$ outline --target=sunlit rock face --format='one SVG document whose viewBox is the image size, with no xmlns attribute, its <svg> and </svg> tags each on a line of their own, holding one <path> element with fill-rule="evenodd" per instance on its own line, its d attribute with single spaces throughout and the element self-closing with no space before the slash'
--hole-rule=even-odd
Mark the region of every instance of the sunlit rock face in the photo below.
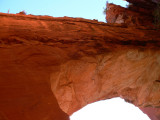
<svg viewBox="0 0 160 120">
<path fill-rule="evenodd" d="M 8 120 L 31 120 L 35 119 L 40 120 L 68 120 L 71 114 L 89 103 L 104 99 L 112 98 L 119 96 L 127 101 L 132 103 L 139 107 L 143 108 L 150 106 L 151 108 L 160 106 L 160 53 L 160 39 L 158 30 L 154 30 L 129 27 L 121 25 L 108 24 L 95 21 L 75 18 L 70 18 L 66 17 L 62 18 L 55 18 L 47 16 L 17 15 L 7 14 L 0 13 L 0 20 L 1 21 L 0 28 L 0 86 L 0 118 Z M 151 115 L 158 119 L 159 115 L 154 113 Z"/>
<path fill-rule="evenodd" d="M 107 3 L 106 12 L 106 20 L 108 23 L 112 23 L 125 24 L 129 26 L 139 26 L 152 27 L 153 25 L 153 20 L 152 11 L 147 9 L 146 11 L 146 9 L 135 6 L 132 4 L 128 5 L 128 8 L 124 8 L 120 6 L 112 4 L 113 3 Z"/>
<path fill-rule="evenodd" d="M 155 19 L 157 19 L 159 16 L 156 15 L 160 13 L 156 13 L 157 9 L 159 12 L 159 8 L 158 5 L 160 2 L 160 0 L 125 0 L 130 4 L 125 7 L 127 8 L 120 7 L 122 6 L 115 5 L 111 3 L 107 3 L 106 6 L 106 21 L 109 23 L 114 23 L 125 24 L 131 26 L 142 26 L 147 27 L 151 29 L 153 29 L 155 24 L 156 24 Z"/>
<path fill-rule="evenodd" d="M 160 85 L 158 81 L 160 77 L 160 72 L 159 60 L 160 50 L 157 51 L 149 49 L 148 50 L 132 48 L 132 49 L 119 48 L 114 51 L 107 52 L 102 55 L 96 56 L 95 58 L 91 57 L 85 57 L 79 60 L 68 61 L 65 65 L 62 65 L 60 70 L 57 78 L 55 74 L 50 78 L 54 81 L 57 81 L 57 85 L 56 88 L 53 84 L 53 90 L 60 101 L 60 105 L 62 109 L 66 112 L 70 114 L 79 108 L 87 104 L 98 100 L 110 98 L 119 96 L 123 98 L 128 102 L 130 102 L 138 106 L 145 107 L 150 106 L 159 107 L 159 97 Z"/>
</svg>

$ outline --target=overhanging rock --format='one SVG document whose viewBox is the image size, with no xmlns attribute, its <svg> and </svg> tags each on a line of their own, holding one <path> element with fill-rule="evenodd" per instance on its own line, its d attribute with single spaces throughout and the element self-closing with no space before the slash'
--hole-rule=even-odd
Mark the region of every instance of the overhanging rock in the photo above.
<svg viewBox="0 0 160 120">
<path fill-rule="evenodd" d="M 151 30 L 139 27 L 129 27 L 117 24 L 108 24 L 95 21 L 76 18 L 70 18 L 66 17 L 62 18 L 55 18 L 47 16 L 17 15 L 0 13 L 0 18 L 0 84 L 0 118 L 8 120 L 31 120 L 35 119 L 44 120 L 44 119 L 51 120 L 67 120 L 69 115 L 91 102 L 115 97 L 119 96 L 141 108 L 149 107 L 157 109 L 160 105 L 160 39 L 158 30 Z M 157 111 L 152 114 L 156 120 L 160 119 Z"/>
</svg>

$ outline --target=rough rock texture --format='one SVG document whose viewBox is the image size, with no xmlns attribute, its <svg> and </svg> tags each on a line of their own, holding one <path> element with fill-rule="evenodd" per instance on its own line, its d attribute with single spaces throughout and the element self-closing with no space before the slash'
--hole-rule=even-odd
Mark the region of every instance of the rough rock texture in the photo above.
<svg viewBox="0 0 160 120">
<path fill-rule="evenodd" d="M 69 115 L 91 102 L 120 96 L 123 99 L 134 104 L 142 109 L 148 106 L 151 108 L 160 107 L 160 36 L 160 32 L 157 30 L 144 29 L 143 27 L 128 27 L 124 25 L 102 23 L 95 21 L 87 20 L 79 18 L 70 18 L 66 17 L 62 18 L 55 18 L 47 16 L 15 15 L 0 13 L 0 18 L 0 100 L 0 119 L 7 120 L 66 120 L 69 118 L 65 113 Z M 155 114 L 158 112 L 152 112 L 153 120 L 160 119 L 160 114 Z"/>
<path fill-rule="evenodd" d="M 151 28 L 154 28 L 156 25 L 155 19 L 159 18 L 160 17 L 155 15 L 158 13 L 154 13 L 158 10 L 159 11 L 160 9 L 159 7 L 158 9 L 158 4 L 160 4 L 160 0 L 125 0 L 128 1 L 130 3 L 127 8 L 124 8 L 120 6 L 108 3 L 106 5 L 106 21 L 109 23 L 116 23 L 125 24 L 129 26 L 143 26 Z"/>
<path fill-rule="evenodd" d="M 125 8 L 117 5 L 107 3 L 106 18 L 106 19 L 108 23 L 112 23 L 127 24 L 129 26 L 140 26 L 153 27 L 153 22 L 154 20 L 152 15 L 152 11 L 151 9 L 147 9 L 147 10 L 143 8 L 132 5 L 129 6 L 129 8 Z"/>
</svg>

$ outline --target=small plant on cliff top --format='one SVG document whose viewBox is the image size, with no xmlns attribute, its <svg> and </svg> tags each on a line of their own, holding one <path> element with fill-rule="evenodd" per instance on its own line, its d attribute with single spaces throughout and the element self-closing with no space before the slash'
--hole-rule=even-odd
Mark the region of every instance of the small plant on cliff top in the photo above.
<svg viewBox="0 0 160 120">
<path fill-rule="evenodd" d="M 106 15 L 108 2 L 107 0 L 106 4 L 106 8 L 102 8 L 104 9 L 103 14 Z"/>
<path fill-rule="evenodd" d="M 104 16 L 105 14 L 106 16 L 107 8 L 104 8 L 103 12 Z"/>
<path fill-rule="evenodd" d="M 156 29 L 159 29 L 160 27 L 160 1 L 158 4 L 157 2 L 157 7 L 155 8 L 153 12 L 154 20 L 154 24 Z"/>
<path fill-rule="evenodd" d="M 26 12 L 24 10 L 20 12 L 17 14 L 26 15 Z"/>
</svg>

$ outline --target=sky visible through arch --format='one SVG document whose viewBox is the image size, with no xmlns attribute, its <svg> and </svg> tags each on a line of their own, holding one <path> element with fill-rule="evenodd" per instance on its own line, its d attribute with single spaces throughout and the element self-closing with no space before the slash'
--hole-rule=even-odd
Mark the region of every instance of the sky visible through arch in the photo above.
<svg viewBox="0 0 160 120">
<path fill-rule="evenodd" d="M 107 0 L 0 0 L 0 12 L 7 13 L 9 9 L 10 13 L 18 13 L 21 11 L 25 10 L 27 14 L 40 15 L 47 15 L 57 17 L 69 16 L 70 17 L 80 17 L 88 19 L 98 19 L 96 20 L 105 22 L 105 16 L 103 13 L 103 11 L 106 6 L 106 2 Z M 125 7 L 127 3 L 126 1 L 122 0 L 108 0 L 109 4 L 110 3 L 113 3 L 124 6 Z"/>
<path fill-rule="evenodd" d="M 74 113 L 70 118 L 72 120 L 150 120 L 150 118 L 145 114 L 137 107 L 136 107 L 132 104 L 125 102 L 123 99 L 119 98 L 111 98 L 113 99 L 105 100 L 101 101 L 90 104 L 86 106 L 80 110 Z"/>
</svg>

